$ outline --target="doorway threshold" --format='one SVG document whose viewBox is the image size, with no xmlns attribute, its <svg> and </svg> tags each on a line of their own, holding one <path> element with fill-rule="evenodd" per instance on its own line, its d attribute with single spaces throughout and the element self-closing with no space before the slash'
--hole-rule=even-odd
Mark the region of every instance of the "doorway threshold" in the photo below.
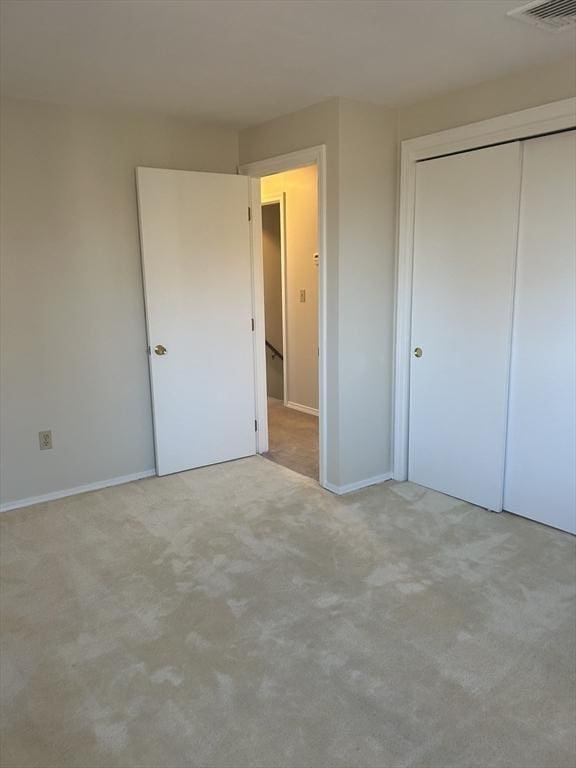
<svg viewBox="0 0 576 768">
<path fill-rule="evenodd" d="M 263 456 L 272 461 L 308 477 L 318 480 L 319 476 L 319 455 L 318 416 L 307 414 L 285 406 L 282 401 L 274 398 L 268 398 L 268 412 L 269 450 Z"/>
</svg>

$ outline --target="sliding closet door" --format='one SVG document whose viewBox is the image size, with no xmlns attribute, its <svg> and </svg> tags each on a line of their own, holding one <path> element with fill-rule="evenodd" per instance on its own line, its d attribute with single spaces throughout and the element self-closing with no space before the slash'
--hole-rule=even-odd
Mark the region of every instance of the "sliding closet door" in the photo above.
<svg viewBox="0 0 576 768">
<path fill-rule="evenodd" d="M 504 505 L 507 510 L 567 531 L 576 532 L 576 133 L 571 132 L 530 140 L 524 143 L 524 154 L 510 394 L 510 400 Z"/>
<path fill-rule="evenodd" d="M 418 163 L 417 174 L 415 225 L 411 371 L 410 389 L 409 480 L 494 510 L 501 510 L 502 504 L 514 272 L 520 180 L 521 145 L 514 143 Z"/>
</svg>

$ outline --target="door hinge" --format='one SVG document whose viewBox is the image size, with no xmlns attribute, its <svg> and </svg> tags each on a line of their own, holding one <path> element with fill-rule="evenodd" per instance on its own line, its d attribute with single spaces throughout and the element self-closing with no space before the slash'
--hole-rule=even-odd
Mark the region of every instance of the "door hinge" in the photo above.
<svg viewBox="0 0 576 768">
<path fill-rule="evenodd" d="M 256 419 L 254 422 L 254 426 L 256 433 L 258 430 L 258 422 Z"/>
<path fill-rule="evenodd" d="M 255 329 L 255 321 L 253 317 L 251 320 L 251 328 L 253 332 Z"/>
<path fill-rule="evenodd" d="M 248 221 L 251 221 L 251 209 L 252 208 L 248 207 Z"/>
</svg>

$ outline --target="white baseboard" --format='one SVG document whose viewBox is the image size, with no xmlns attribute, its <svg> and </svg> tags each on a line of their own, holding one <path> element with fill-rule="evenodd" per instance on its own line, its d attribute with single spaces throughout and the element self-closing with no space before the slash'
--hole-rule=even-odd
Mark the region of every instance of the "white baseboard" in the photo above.
<svg viewBox="0 0 576 768">
<path fill-rule="evenodd" d="M 317 409 L 289 401 L 288 400 L 285 404 L 286 407 L 311 415 L 316 416 L 320 415 L 319 414 L 319 410 Z"/>
<path fill-rule="evenodd" d="M 85 485 L 40 495 L 0 504 L 0 512 L 26 507 L 37 504 L 87 492 L 127 483 L 152 476 L 156 474 L 155 469 L 145 471 L 123 476 L 113 478 Z"/>
<path fill-rule="evenodd" d="M 383 474 L 345 485 L 341 486 L 337 486 L 330 483 L 325 483 L 324 487 L 328 490 L 338 495 L 343 495 L 367 487 L 385 482 L 393 479 L 392 472 L 388 472 Z"/>
</svg>

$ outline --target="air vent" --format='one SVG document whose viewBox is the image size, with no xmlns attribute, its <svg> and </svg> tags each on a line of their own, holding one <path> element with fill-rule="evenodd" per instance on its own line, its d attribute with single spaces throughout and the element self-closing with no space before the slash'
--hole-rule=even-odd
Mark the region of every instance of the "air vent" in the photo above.
<svg viewBox="0 0 576 768">
<path fill-rule="evenodd" d="M 576 0 L 534 0 L 534 1 L 508 12 L 508 15 L 547 30 L 557 32 L 576 25 Z"/>
</svg>

